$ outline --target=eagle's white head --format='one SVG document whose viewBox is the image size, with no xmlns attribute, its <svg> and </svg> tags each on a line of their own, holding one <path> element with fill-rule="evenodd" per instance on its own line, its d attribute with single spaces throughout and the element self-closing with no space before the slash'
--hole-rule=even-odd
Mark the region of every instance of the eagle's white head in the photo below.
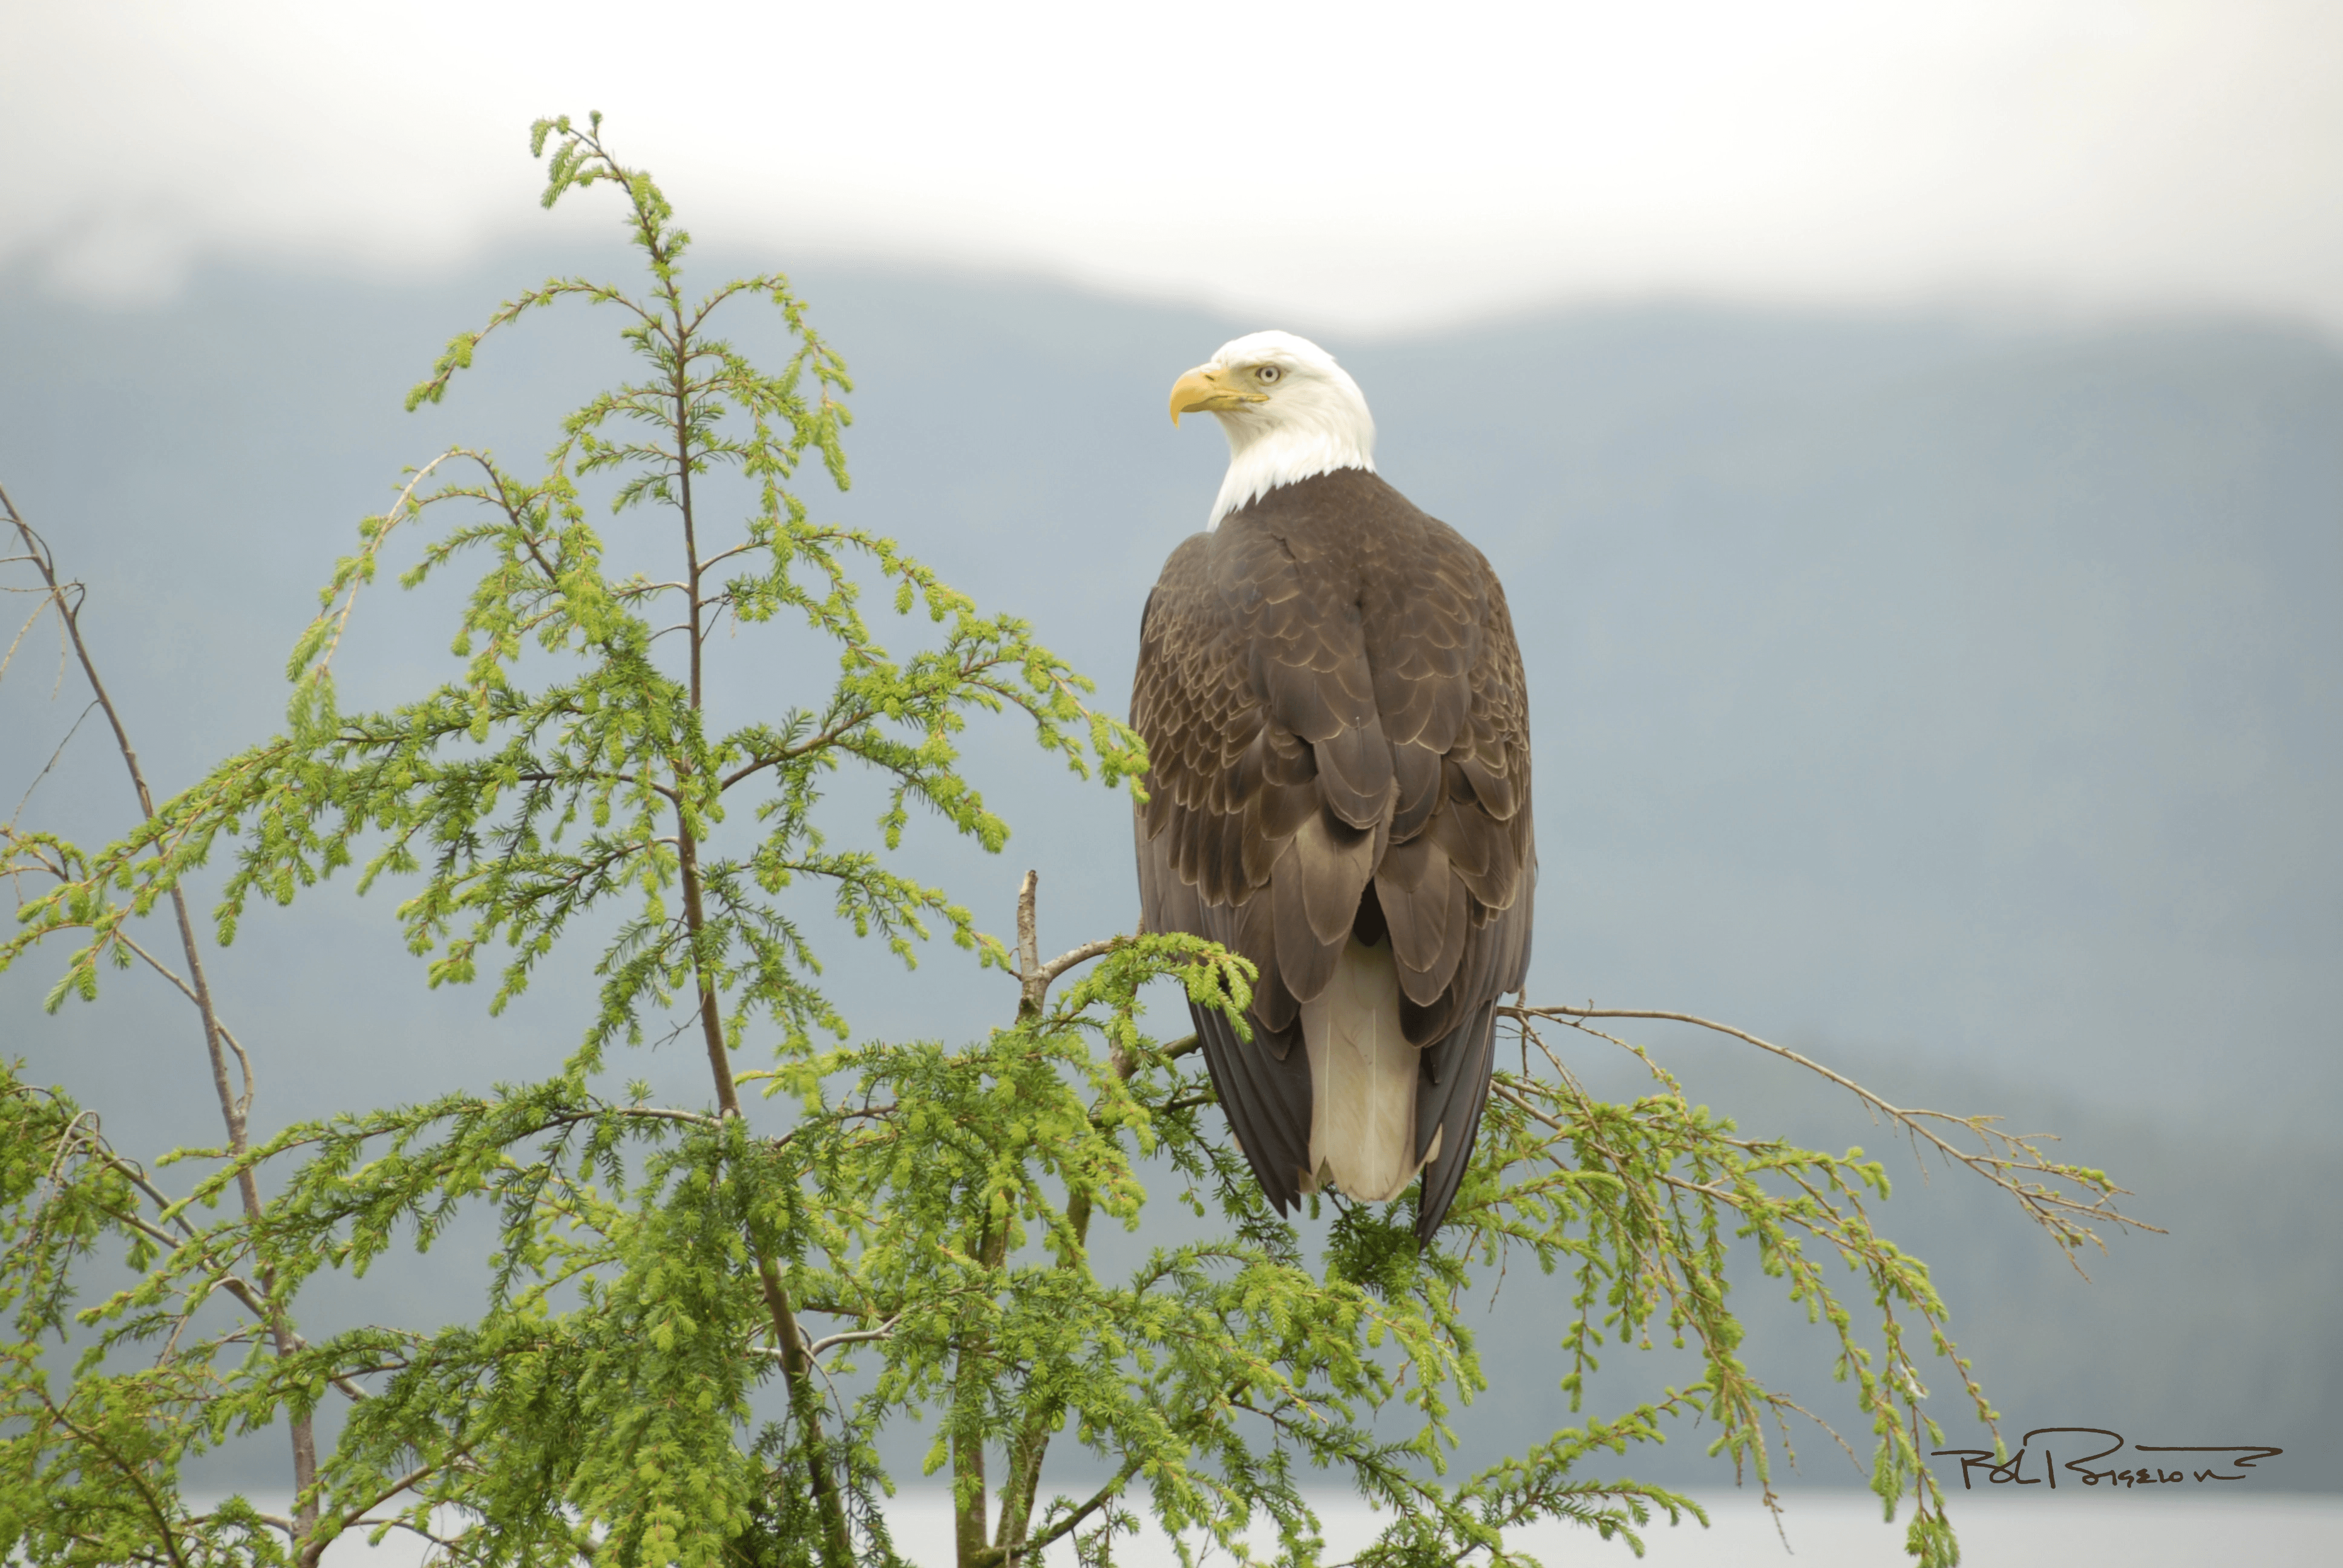
<svg viewBox="0 0 2343 1568">
<path fill-rule="evenodd" d="M 1183 413 L 1209 411 L 1218 418 L 1231 447 L 1232 461 L 1206 526 L 1213 529 L 1226 515 L 1282 485 L 1342 468 L 1373 469 L 1373 420 L 1360 387 L 1324 349 L 1293 334 L 1271 329 L 1240 337 L 1222 346 L 1212 359 L 1180 377 L 1169 404 L 1175 427 Z"/>
</svg>

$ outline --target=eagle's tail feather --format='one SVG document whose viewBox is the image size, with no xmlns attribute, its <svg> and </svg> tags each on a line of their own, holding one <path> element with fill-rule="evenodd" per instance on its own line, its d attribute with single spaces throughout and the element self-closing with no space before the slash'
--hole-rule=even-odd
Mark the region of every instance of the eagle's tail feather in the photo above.
<svg viewBox="0 0 2343 1568">
<path fill-rule="evenodd" d="M 1353 939 L 1346 946 L 1332 978 L 1321 995 L 1302 1006 L 1302 1020 L 1312 1091 L 1309 1159 L 1303 1190 L 1332 1183 L 1356 1201 L 1383 1201 L 1397 1197 L 1417 1174 L 1416 1095 L 1421 1074 L 1420 1053 L 1402 1034 L 1397 972 L 1388 940 L 1366 946 Z"/>
</svg>

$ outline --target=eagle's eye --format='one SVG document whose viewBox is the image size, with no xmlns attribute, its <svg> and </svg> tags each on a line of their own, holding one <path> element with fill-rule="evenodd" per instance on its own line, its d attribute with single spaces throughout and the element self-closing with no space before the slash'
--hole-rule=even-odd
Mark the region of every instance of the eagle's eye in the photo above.
<svg viewBox="0 0 2343 1568">
<path fill-rule="evenodd" d="M 1263 365 L 1256 367 L 1255 374 L 1258 380 L 1265 385 L 1273 383 L 1279 379 L 1282 374 L 1280 367 L 1274 365 Z"/>
</svg>

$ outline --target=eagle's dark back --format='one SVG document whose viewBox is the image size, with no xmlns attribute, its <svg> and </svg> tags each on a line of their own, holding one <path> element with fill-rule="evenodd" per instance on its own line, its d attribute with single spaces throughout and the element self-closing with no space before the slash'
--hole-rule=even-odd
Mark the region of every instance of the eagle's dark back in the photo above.
<svg viewBox="0 0 2343 1568">
<path fill-rule="evenodd" d="M 1195 1020 L 1220 1100 L 1263 1189 L 1282 1213 L 1300 1197 L 1310 1160 L 1312 1090 L 1301 1007 L 1324 990 L 1347 942 L 1389 937 L 1399 975 L 1403 1038 L 1422 1050 L 1415 1155 L 1441 1140 L 1424 1175 L 1417 1232 L 1427 1241 L 1446 1213 L 1472 1151 L 1492 1069 L 1496 1000 L 1522 985 L 1529 956 L 1535 871 L 1526 699 L 1521 659 L 1502 587 L 1481 552 L 1369 471 L 1351 467 L 1282 486 L 1182 543 L 1166 564 L 1144 615 L 1131 716 L 1150 751 L 1149 799 L 1135 819 L 1142 914 L 1149 930 L 1184 930 L 1219 941 L 1259 968 L 1246 1043 L 1217 1011 L 1198 1009 Z"/>
</svg>

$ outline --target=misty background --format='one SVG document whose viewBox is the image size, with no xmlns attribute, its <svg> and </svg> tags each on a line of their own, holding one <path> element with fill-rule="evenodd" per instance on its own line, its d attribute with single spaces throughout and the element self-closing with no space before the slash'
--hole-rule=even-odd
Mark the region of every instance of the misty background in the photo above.
<svg viewBox="0 0 2343 1568">
<path fill-rule="evenodd" d="M 1584 306 L 1418 334 L 1320 334 L 1367 391 L 1386 477 L 1482 546 L 1508 584 L 1532 684 L 1543 879 L 1530 1000 L 1681 1010 L 1726 1020 L 1818 1058 L 1900 1104 L 2003 1114 L 2135 1191 L 2126 1208 L 2169 1234 L 2111 1236 L 2087 1282 L 1999 1196 L 1963 1172 L 1922 1171 L 1843 1092 L 1742 1046 L 1654 1029 L 1634 1032 L 1745 1131 L 1885 1153 L 1897 1189 L 1883 1228 L 1928 1261 L 2009 1434 L 2052 1423 L 2114 1427 L 2138 1442 L 2271 1442 L 2288 1448 L 2257 1488 L 2343 1489 L 2325 1416 L 2342 1390 L 2338 1015 L 2342 997 L 2343 353 L 2317 328 L 2229 313 L 2091 319 L 1932 308 L 1808 309 L 1715 303 Z M 0 482 L 90 594 L 83 625 L 159 792 L 278 726 L 285 656 L 360 517 L 387 506 L 401 468 L 462 440 L 526 469 L 569 408 L 621 368 L 614 318 L 575 307 L 492 339 L 439 409 L 398 410 L 447 338 L 551 269 L 633 275 L 623 252 L 513 248 L 406 284 L 220 260 L 158 303 L 90 302 L 22 267 L 0 276 Z M 794 277 L 856 375 L 850 494 L 803 477 L 818 515 L 888 532 L 988 607 L 1021 612 L 1123 712 L 1141 605 L 1164 555 L 1202 520 L 1226 453 L 1212 427 L 1169 427 L 1163 389 L 1229 337 L 1270 322 L 961 269 L 823 263 Z M 574 960 L 496 1021 L 478 989 L 427 992 L 389 917 L 398 889 L 355 900 L 346 879 L 248 919 L 214 981 L 260 1070 L 256 1136 L 297 1118 L 549 1071 L 583 1027 Z M 1019 873 L 1039 868 L 1045 947 L 1129 929 L 1135 900 L 1124 802 L 1039 756 L 1012 725 L 971 729 L 973 771 L 1017 834 L 996 859 L 915 820 L 901 857 L 1007 930 Z M 216 1115 L 192 1015 L 151 976 L 115 976 L 98 1005 L 40 1013 L 62 949 L 0 978 L 0 1033 L 36 1081 L 65 1084 L 126 1150 L 216 1141 Z M 100 842 L 130 822 L 130 789 L 95 717 L 41 777 L 86 699 L 36 636 L 0 686 L 0 809 L 36 783 L 20 822 Z M 911 976 L 839 928 L 825 946 L 832 990 L 863 1036 L 967 1038 L 1011 1016 L 1011 988 L 942 945 Z M 1496 1299 L 1483 1347 L 1494 1385 L 1462 1420 L 1469 1458 L 1491 1458 L 1570 1419 L 1555 1389 L 1564 1292 L 1517 1269 Z M 400 595 L 386 576 L 362 604 L 340 671 L 346 708 L 397 699 L 451 668 L 448 591 Z M 305 1327 L 374 1319 L 428 1325 L 472 1315 L 485 1245 L 443 1247 L 306 1297 Z M 1853 1412 L 1826 1375 L 1827 1346 L 1752 1268 L 1738 1292 L 1751 1366 L 1834 1421 Z M 1665 1352 L 1614 1356 L 1587 1407 L 1599 1415 L 1690 1373 Z M 1688 1427 L 1667 1447 L 1594 1469 L 1714 1485 L 1728 1479 Z M 1612 1047 L 1565 1038 L 1573 1064 L 1604 1092 L 1637 1091 Z M 1948 1368 L 1931 1380 L 1950 1444 L 1979 1441 Z M 1856 1483 L 1825 1438 L 1798 1433 L 1807 1481 Z M 699 1097 L 686 1052 L 618 1062 Z M 281 1469 L 273 1443 L 221 1472 L 242 1485 Z M 774 256 L 702 255 L 701 284 Z M 841 830 L 876 837 L 843 777 Z M 771 701 L 827 678 L 777 666 Z M 1167 994 L 1156 1027 L 1184 1033 Z"/>
<path fill-rule="evenodd" d="M 1881 5 L 1867 0 L 1452 1 L 1433 14 L 1405 0 L 1267 0 L 1241 8 L 1101 6 L 1079 0 L 907 0 L 843 7 L 788 0 L 669 0 L 653 33 L 628 0 L 568 0 L 557 27 L 538 8 L 488 0 L 259 0 L 195 7 L 172 0 L 0 1 L 0 256 L 78 299 L 167 298 L 204 261 L 273 259 L 386 280 L 439 275 L 556 227 L 573 236 L 604 232 L 584 212 L 538 213 L 523 131 L 532 116 L 604 110 L 624 156 L 651 169 L 692 223 L 789 256 L 996 268 L 1347 334 L 1423 332 L 1576 302 L 1684 297 L 1835 309 L 1983 300 L 2077 310 L 2219 309 L 2343 326 L 2343 15 L 2326 0 L 1963 0 L 1957 5 Z"/>
</svg>

